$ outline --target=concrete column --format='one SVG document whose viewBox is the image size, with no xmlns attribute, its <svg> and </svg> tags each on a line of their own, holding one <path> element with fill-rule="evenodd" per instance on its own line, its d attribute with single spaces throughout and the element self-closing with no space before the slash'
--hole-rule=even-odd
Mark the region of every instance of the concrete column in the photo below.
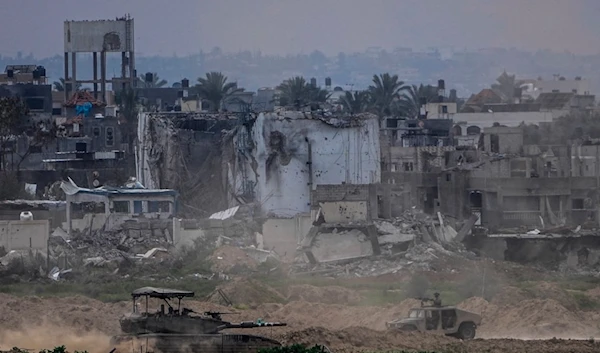
<svg viewBox="0 0 600 353">
<path fill-rule="evenodd" d="M 125 89 L 127 85 L 126 80 L 126 71 L 127 67 L 126 62 L 127 61 L 126 52 L 121 52 L 121 79 L 122 77 L 121 89 Z M 115 91 L 115 88 L 113 83 L 113 91 Z"/>
<path fill-rule="evenodd" d="M 72 231 L 72 224 L 71 207 L 71 203 L 69 199 L 67 197 L 66 205 L 66 209 L 67 229 L 67 233 L 70 238 Z"/>
<path fill-rule="evenodd" d="M 72 53 L 71 54 L 71 68 L 72 74 L 71 72 L 71 77 L 73 92 L 77 91 L 76 90 L 75 88 L 76 86 L 76 76 L 77 78 L 76 69 L 76 53 L 74 52 Z"/>
<path fill-rule="evenodd" d="M 129 53 L 129 71 L 130 81 L 130 85 L 132 88 L 135 87 L 135 82 L 137 79 L 135 71 L 134 58 L 134 53 L 135 52 L 131 51 Z"/>
<path fill-rule="evenodd" d="M 93 80 L 95 81 L 93 84 L 94 99 L 98 99 L 98 85 L 96 81 L 98 80 L 98 57 L 97 52 L 93 52 Z"/>
<path fill-rule="evenodd" d="M 64 73 L 65 87 L 63 87 L 64 89 L 65 101 L 68 100 L 69 96 L 69 91 L 67 88 L 67 84 L 69 76 L 69 54 L 70 53 L 66 52 L 64 54 Z"/>
<path fill-rule="evenodd" d="M 100 61 L 101 71 L 101 100 L 106 103 L 106 52 L 102 50 L 101 55 Z"/>
</svg>

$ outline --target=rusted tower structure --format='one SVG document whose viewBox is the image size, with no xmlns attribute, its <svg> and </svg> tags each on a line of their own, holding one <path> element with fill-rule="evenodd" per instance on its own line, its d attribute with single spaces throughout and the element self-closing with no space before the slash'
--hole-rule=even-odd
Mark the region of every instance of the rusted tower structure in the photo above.
<svg viewBox="0 0 600 353">
<path fill-rule="evenodd" d="M 123 88 L 135 86 L 136 75 L 134 55 L 134 19 L 128 15 L 114 20 L 79 21 L 64 21 L 64 67 L 65 89 L 65 100 L 69 99 L 75 84 L 92 83 L 94 98 L 99 99 L 106 103 L 106 86 L 109 82 L 113 88 L 119 84 Z M 93 53 L 93 80 L 81 80 L 77 78 L 77 53 Z M 121 77 L 115 77 L 107 80 L 107 53 L 117 53 L 121 52 Z M 100 77 L 98 77 L 98 54 L 100 54 Z M 98 93 L 98 84 L 100 84 L 100 97 Z"/>
</svg>

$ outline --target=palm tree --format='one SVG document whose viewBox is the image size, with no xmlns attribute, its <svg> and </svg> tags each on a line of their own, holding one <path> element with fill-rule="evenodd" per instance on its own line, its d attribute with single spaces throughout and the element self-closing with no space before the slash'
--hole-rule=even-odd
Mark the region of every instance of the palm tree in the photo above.
<svg viewBox="0 0 600 353">
<path fill-rule="evenodd" d="M 245 91 L 237 86 L 237 82 L 227 82 L 227 77 L 220 72 L 210 72 L 206 73 L 206 77 L 202 77 L 198 78 L 198 84 L 196 85 L 200 98 L 204 99 L 210 103 L 210 109 L 213 111 L 219 111 L 223 103 L 226 99 L 234 94 Z"/>
<path fill-rule="evenodd" d="M 60 78 L 59 81 L 52 82 L 55 90 L 60 92 L 64 92 L 65 91 L 66 83 L 64 78 Z M 80 83 L 76 83 L 75 86 L 75 90 L 79 90 L 81 88 L 81 84 Z"/>
<path fill-rule="evenodd" d="M 392 111 L 392 106 L 394 102 L 400 99 L 402 92 L 408 89 L 408 86 L 405 86 L 404 82 L 399 80 L 397 75 L 391 75 L 388 73 L 377 75 L 373 75 L 373 85 L 369 86 L 369 90 L 371 98 L 371 102 L 374 112 L 381 118 L 387 115 L 390 115 Z"/>
<path fill-rule="evenodd" d="M 309 83 L 301 76 L 295 76 L 284 81 L 276 88 L 280 91 L 279 98 L 279 104 L 283 106 L 291 104 L 298 106 L 303 106 L 312 103 L 323 103 L 330 97 L 330 93 L 326 90 L 320 88 Z"/>
<path fill-rule="evenodd" d="M 357 91 L 353 93 L 348 91 L 346 91 L 344 96 L 340 97 L 340 102 L 347 111 L 351 114 L 355 114 L 364 112 L 368 109 L 370 96 L 368 91 Z"/>
<path fill-rule="evenodd" d="M 512 102 L 514 95 L 515 89 L 517 86 L 516 75 L 508 75 L 505 70 L 497 79 L 497 83 L 491 85 L 492 89 L 500 94 L 505 101 Z"/>
<path fill-rule="evenodd" d="M 437 98 L 437 90 L 435 86 L 419 84 L 419 86 L 413 85 L 409 86 L 395 106 L 396 113 L 401 116 L 411 119 L 418 117 L 421 106 L 421 99 L 423 98 L 426 103 L 435 101 Z"/>
<path fill-rule="evenodd" d="M 159 88 L 164 86 L 168 83 L 165 79 L 160 79 L 157 73 L 153 73 L 153 79 L 150 83 L 146 81 L 146 77 L 145 75 L 141 75 L 138 79 L 138 87 L 141 88 Z"/>
</svg>

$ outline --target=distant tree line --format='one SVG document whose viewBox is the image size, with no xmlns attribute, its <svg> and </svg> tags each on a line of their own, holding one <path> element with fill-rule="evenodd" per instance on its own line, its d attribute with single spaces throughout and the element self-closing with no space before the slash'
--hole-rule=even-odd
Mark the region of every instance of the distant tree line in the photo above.
<svg viewBox="0 0 600 353">
<path fill-rule="evenodd" d="M 377 75 L 373 75 L 372 83 L 366 90 L 352 91 L 346 91 L 337 103 L 341 104 L 346 112 L 353 114 L 371 112 L 382 118 L 386 116 L 396 116 L 404 118 L 416 118 L 419 114 L 421 101 L 430 102 L 437 100 L 437 88 L 430 85 L 408 85 L 397 76 L 386 73 Z M 324 103 L 332 97 L 330 92 L 308 81 L 303 76 L 295 76 L 285 80 L 276 87 L 279 92 L 278 103 L 283 106 L 294 106 L 301 107 L 316 103 Z M 221 111 L 225 101 L 236 94 L 245 91 L 235 82 L 230 82 L 227 76 L 220 72 L 207 72 L 204 77 L 198 77 L 196 87 L 198 96 L 209 104 L 209 111 Z M 145 75 L 141 75 L 138 79 L 138 87 L 149 88 L 165 87 L 169 82 L 160 78 L 157 73 L 153 73 L 151 81 L 146 81 Z M 59 81 L 54 82 L 54 88 L 58 91 L 64 91 L 65 81 L 62 77 Z M 131 100 L 133 97 L 121 97 L 120 102 Z M 75 89 L 81 89 L 80 84 Z"/>
</svg>

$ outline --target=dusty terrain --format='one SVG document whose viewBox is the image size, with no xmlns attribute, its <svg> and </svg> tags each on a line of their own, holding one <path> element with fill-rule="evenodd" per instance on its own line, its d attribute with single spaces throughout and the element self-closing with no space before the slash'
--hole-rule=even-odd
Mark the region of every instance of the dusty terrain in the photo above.
<svg viewBox="0 0 600 353">
<path fill-rule="evenodd" d="M 452 338 L 421 334 L 384 332 L 385 321 L 404 315 L 409 308 L 420 303 L 412 298 L 395 305 L 379 306 L 357 306 L 362 294 L 354 290 L 334 286 L 318 287 L 307 285 L 293 285 L 284 290 L 278 291 L 247 280 L 239 280 L 227 284 L 223 289 L 230 293 L 238 292 L 234 300 L 244 299 L 247 309 L 223 308 L 213 296 L 206 301 L 188 301 L 188 306 L 197 311 L 210 310 L 234 311 L 239 314 L 227 317 L 232 321 L 261 319 L 287 322 L 289 326 L 284 327 L 250 330 L 254 333 L 276 338 L 286 343 L 324 344 L 336 352 L 371 350 L 420 349 L 455 352 L 595 352 L 600 351 L 600 344 L 593 341 L 590 337 L 600 337 L 598 322 L 600 312 L 590 311 L 583 312 L 571 306 L 568 300 L 560 298 L 536 299 L 520 299 L 518 290 L 509 288 L 489 302 L 481 298 L 474 297 L 462 302 L 459 306 L 483 315 L 483 323 L 478 332 L 478 340 L 463 342 Z M 17 297 L 0 293 L 0 348 L 5 349 L 15 346 L 26 348 L 47 348 L 63 343 L 72 350 L 85 349 L 91 352 L 105 352 L 109 350 L 109 336 L 119 333 L 118 318 L 131 309 L 129 302 L 105 303 L 83 297 L 55 298 Z M 552 285 L 541 283 L 547 293 L 552 293 Z M 283 299 L 286 304 L 268 302 L 270 298 Z M 589 293 L 600 293 L 599 287 Z M 551 339 L 555 337 L 572 340 Z"/>
</svg>

